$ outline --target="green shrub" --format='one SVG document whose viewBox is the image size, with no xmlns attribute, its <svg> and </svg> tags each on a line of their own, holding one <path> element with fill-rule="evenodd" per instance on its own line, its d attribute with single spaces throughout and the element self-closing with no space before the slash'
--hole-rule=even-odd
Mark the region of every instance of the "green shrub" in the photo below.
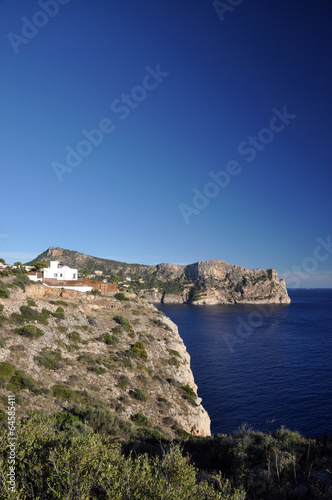
<svg viewBox="0 0 332 500">
<path fill-rule="evenodd" d="M 58 301 L 52 300 L 50 300 L 49 303 L 53 305 L 64 306 L 69 306 L 69 303 L 66 302 L 62 300 L 56 300 Z"/>
<path fill-rule="evenodd" d="M 60 384 L 57 384 L 52 387 L 53 396 L 64 401 L 68 400 L 68 401 L 80 403 L 89 401 L 89 397 L 85 391 L 73 390 Z"/>
<path fill-rule="evenodd" d="M 195 392 L 192 388 L 191 386 L 187 385 L 183 386 L 181 386 L 181 390 L 186 394 L 191 397 L 192 397 L 196 398 L 197 396 Z"/>
<path fill-rule="evenodd" d="M 147 397 L 145 395 L 139 388 L 135 388 L 134 390 L 130 390 L 129 393 L 129 394 L 131 397 L 140 401 L 147 401 Z"/>
<path fill-rule="evenodd" d="M 36 307 L 36 301 L 35 303 L 34 299 L 31 298 L 27 298 L 27 302 L 28 306 L 32 307 Z"/>
<path fill-rule="evenodd" d="M 5 378 L 8 382 L 14 376 L 15 372 L 15 368 L 10 364 L 6 362 L 0 362 L 0 377 Z"/>
<path fill-rule="evenodd" d="M 169 349 L 169 353 L 174 356 L 178 357 L 182 358 L 181 357 L 178 351 L 171 349 Z"/>
<path fill-rule="evenodd" d="M 63 320 L 65 319 L 64 309 L 61 307 L 57 307 L 56 312 L 52 313 L 52 316 L 56 318 L 56 319 Z"/>
<path fill-rule="evenodd" d="M 180 386 L 181 392 L 182 390 L 183 397 L 189 401 L 193 406 L 198 406 L 195 400 L 197 397 L 196 393 L 194 391 L 189 385 L 184 385 L 186 386 Z"/>
<path fill-rule="evenodd" d="M 0 282 L 0 298 L 9 298 L 10 296 L 9 290 L 8 289 L 6 285 L 1 281 Z"/>
<path fill-rule="evenodd" d="M 76 331 L 72 331 L 72 332 L 68 334 L 69 339 L 72 341 L 77 342 L 81 342 L 82 339 L 80 333 Z"/>
<path fill-rule="evenodd" d="M 26 326 L 19 328 L 15 329 L 15 333 L 24 336 L 31 338 L 39 338 L 44 335 L 44 332 L 40 329 L 35 326 L 31 325 L 26 325 Z"/>
<path fill-rule="evenodd" d="M 18 390 L 27 389 L 31 391 L 32 391 L 38 388 L 38 383 L 30 376 L 24 372 L 19 370 L 17 370 L 15 375 L 10 381 L 9 386 L 8 384 L 8 389 L 12 391 L 12 392 L 16 392 Z"/>
<path fill-rule="evenodd" d="M 174 366 L 178 368 L 180 365 L 181 364 L 179 360 L 175 357 L 171 357 L 168 361 L 168 365 L 169 364 L 172 366 Z"/>
<path fill-rule="evenodd" d="M 115 345 L 117 344 L 119 339 L 118 338 L 117 336 L 108 334 L 109 333 L 105 333 L 97 338 L 97 340 L 106 344 L 107 345 Z"/>
<path fill-rule="evenodd" d="M 120 293 L 116 293 L 114 296 L 117 300 L 122 301 L 127 301 L 131 300 L 127 297 L 125 295 L 123 292 L 118 292 Z"/>
<path fill-rule="evenodd" d="M 105 367 L 97 365 L 90 365 L 87 370 L 96 373 L 98 375 L 103 374 L 107 372 L 107 369 Z"/>
<path fill-rule="evenodd" d="M 97 289 L 93 289 L 91 292 L 91 294 L 96 296 L 100 296 L 102 295 L 101 291 Z"/>
<path fill-rule="evenodd" d="M 41 324 L 46 325 L 48 324 L 47 318 L 51 315 L 50 311 L 43 309 L 41 313 L 34 309 L 29 306 L 21 306 L 20 309 L 21 314 L 15 313 L 11 314 L 11 322 L 22 323 L 36 321 Z"/>
<path fill-rule="evenodd" d="M 145 360 L 148 358 L 147 352 L 145 348 L 145 346 L 143 342 L 139 341 L 140 342 L 137 342 L 132 346 L 130 350 L 134 353 L 139 357 Z"/>
<path fill-rule="evenodd" d="M 4 305 L 2 304 L 0 304 L 0 313 L 2 313 L 4 309 Z"/>
<path fill-rule="evenodd" d="M 60 350 L 60 349 L 55 350 L 51 350 L 47 348 L 44 348 L 39 356 L 35 356 L 35 360 L 39 365 L 44 367 L 49 370 L 57 370 L 63 367 L 62 359 L 62 354 Z"/>
<path fill-rule="evenodd" d="M 144 414 L 140 413 L 136 413 L 130 417 L 132 422 L 139 426 L 147 427 L 151 426 L 151 424 L 149 420 Z"/>
<path fill-rule="evenodd" d="M 120 315 L 117 315 L 112 318 L 123 328 L 123 329 L 129 333 L 134 333 L 133 329 L 130 323 L 127 319 Z"/>
</svg>

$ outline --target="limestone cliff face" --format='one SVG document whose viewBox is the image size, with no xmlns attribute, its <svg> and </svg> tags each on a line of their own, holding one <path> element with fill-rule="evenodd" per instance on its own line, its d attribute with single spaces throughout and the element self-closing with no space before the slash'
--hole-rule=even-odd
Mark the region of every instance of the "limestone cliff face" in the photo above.
<svg viewBox="0 0 332 500">
<path fill-rule="evenodd" d="M 234 266 L 222 261 L 206 261 L 183 266 L 177 266 L 166 264 L 155 266 L 154 273 L 155 278 L 161 283 L 165 282 L 165 290 L 162 292 L 163 284 L 156 288 L 144 290 L 145 295 L 153 302 L 174 303 L 190 303 L 195 305 L 234 304 L 242 303 L 251 304 L 275 303 L 288 304 L 290 301 L 284 280 L 278 278 L 277 272 L 272 269 L 268 270 L 262 269 L 249 270 L 239 266 Z M 177 288 L 180 292 L 172 291 Z"/>
<path fill-rule="evenodd" d="M 21 416 L 33 409 L 53 413 L 70 409 L 74 404 L 107 406 L 124 419 L 130 420 L 133 415 L 140 413 L 148 418 L 152 429 L 161 429 L 165 436 L 176 437 L 181 430 L 200 436 L 210 436 L 210 418 L 201 403 L 190 365 L 190 358 L 176 325 L 153 305 L 146 300 L 133 295 L 129 301 L 120 301 L 111 296 L 96 296 L 74 291 L 47 288 L 41 284 L 27 286 L 25 294 L 20 288 L 10 288 L 11 298 L 0 300 L 0 305 L 4 305 L 0 323 L 0 362 L 8 363 L 34 380 L 34 392 L 23 387 L 19 393 L 24 403 L 19 409 Z M 26 324 L 38 327 L 43 333 L 36 338 L 18 332 L 17 327 Z M 26 320 L 19 318 L 23 306 L 27 307 L 27 296 L 30 303 L 29 315 Z M 59 398 L 55 390 L 61 386 L 64 393 L 68 392 L 68 399 Z M 60 319 L 55 315 L 59 304 L 64 309 L 64 318 Z M 0 395 L 6 395 L 6 386 L 1 385 Z M 37 315 L 44 314 L 44 320 L 40 323 Z M 102 341 L 106 334 L 108 341 Z"/>
<path fill-rule="evenodd" d="M 272 269 L 268 270 L 261 269 L 249 270 L 239 266 L 230 265 L 224 261 L 207 261 L 205 262 L 199 262 L 186 267 L 185 272 L 186 276 L 198 283 L 198 291 L 192 295 L 192 304 L 199 304 L 250 303 L 256 304 L 263 303 L 290 303 L 290 299 L 288 295 L 284 280 L 279 280 L 278 276 L 276 271 Z"/>
</svg>

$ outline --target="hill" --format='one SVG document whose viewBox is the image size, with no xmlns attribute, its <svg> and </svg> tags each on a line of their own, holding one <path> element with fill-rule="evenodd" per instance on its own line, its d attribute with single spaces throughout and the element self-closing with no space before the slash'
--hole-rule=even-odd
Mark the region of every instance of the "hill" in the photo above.
<svg viewBox="0 0 332 500">
<path fill-rule="evenodd" d="M 132 264 L 95 257 L 57 247 L 51 247 L 27 264 L 32 265 L 37 261 L 48 263 L 52 260 L 56 260 L 64 264 L 77 269 L 81 272 L 86 269 L 92 274 L 99 270 L 102 274 L 99 279 L 110 279 L 112 275 L 118 275 L 120 285 L 129 287 L 128 282 L 134 292 L 141 292 L 149 300 L 156 303 L 189 303 L 197 305 L 205 304 L 246 303 L 260 304 L 271 303 L 291 303 L 289 298 L 284 280 L 279 279 L 276 271 L 272 269 L 267 270 L 261 269 L 249 270 L 239 266 L 231 265 L 221 260 L 198 262 L 184 266 L 164 263 L 152 266 L 136 264 Z"/>
</svg>

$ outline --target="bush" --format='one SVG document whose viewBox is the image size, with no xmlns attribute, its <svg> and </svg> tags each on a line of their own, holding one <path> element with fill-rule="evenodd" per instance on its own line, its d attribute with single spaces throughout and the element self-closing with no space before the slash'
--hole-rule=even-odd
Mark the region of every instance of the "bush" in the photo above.
<svg viewBox="0 0 332 500">
<path fill-rule="evenodd" d="M 9 298 L 10 296 L 9 290 L 8 289 L 5 284 L 1 281 L 0 282 L 0 298 Z"/>
<path fill-rule="evenodd" d="M 139 341 L 140 342 L 137 342 L 132 346 L 130 350 L 134 353 L 139 357 L 145 360 L 148 358 L 147 352 L 145 348 L 145 346 L 143 342 Z"/>
<path fill-rule="evenodd" d="M 116 293 L 114 296 L 117 300 L 122 301 L 127 301 L 131 300 L 127 297 L 125 295 L 123 292 L 118 292 L 120 293 Z"/>
<path fill-rule="evenodd" d="M 68 334 L 69 339 L 72 341 L 77 342 L 81 342 L 82 340 L 80 333 L 76 331 L 72 331 L 72 332 Z"/>
<path fill-rule="evenodd" d="M 183 397 L 189 401 L 193 406 L 198 406 L 195 400 L 197 397 L 196 393 L 194 391 L 189 385 L 184 385 L 186 386 L 180 386 L 181 392 L 182 390 Z"/>
<path fill-rule="evenodd" d="M 56 318 L 56 319 L 63 320 L 65 319 L 64 309 L 62 307 L 58 307 L 56 310 L 56 312 L 52 313 L 52 316 Z"/>
<path fill-rule="evenodd" d="M 117 315 L 112 318 L 123 328 L 123 329 L 129 333 L 134 333 L 133 329 L 130 323 L 127 319 L 122 316 L 118 315 Z"/>
<path fill-rule="evenodd" d="M 130 417 L 132 422 L 139 426 L 147 427 L 151 426 L 151 424 L 149 420 L 144 414 L 140 413 L 136 413 Z"/>
<path fill-rule="evenodd" d="M 171 357 L 168 361 L 168 365 L 169 364 L 172 366 L 174 366 L 178 368 L 180 365 L 181 364 L 179 360 L 175 357 Z"/>
<path fill-rule="evenodd" d="M 101 291 L 97 289 L 93 289 L 91 292 L 91 294 L 96 296 L 100 296 L 102 295 Z"/>
<path fill-rule="evenodd" d="M 58 301 L 52 300 L 50 300 L 49 303 L 53 305 L 64 306 L 69 306 L 69 303 L 66 302 L 62 300 L 56 300 Z"/>
<path fill-rule="evenodd" d="M 15 373 L 15 369 L 13 366 L 6 362 L 0 362 L 0 377 L 6 379 L 7 383 L 13 377 Z"/>
<path fill-rule="evenodd" d="M 2 304 L 0 304 L 0 313 L 2 313 L 4 309 L 4 305 Z"/>
<path fill-rule="evenodd" d="M 137 389 L 131 390 L 130 389 L 129 394 L 131 397 L 140 401 L 147 401 L 147 397 L 145 395 L 140 389 L 136 388 Z"/>
<path fill-rule="evenodd" d="M 19 467 L 16 468 L 16 489 L 21 499 L 37 498 L 51 500 L 87 499 L 106 500 L 138 499 L 147 500 L 244 500 L 244 493 L 234 490 L 227 479 L 223 479 L 220 473 L 212 475 L 198 470 L 183 453 L 182 448 L 176 444 L 165 445 L 157 457 L 149 457 L 147 453 L 125 455 L 122 451 L 121 444 L 105 437 L 105 433 L 115 436 L 123 435 L 125 431 L 121 426 L 121 421 L 118 417 L 110 415 L 103 407 L 91 410 L 75 408 L 72 413 L 66 412 L 51 417 L 36 412 L 28 419 L 21 423 L 17 437 L 16 448 L 20 453 Z M 8 461 L 10 451 L 8 448 L 7 429 L 1 430 L 0 449 L 3 477 L 8 477 L 10 465 Z M 11 495 L 4 484 L 0 486 L 2 498 L 18 498 L 17 492 Z M 75 417 L 89 425 L 80 427 L 81 433 L 70 434 L 69 430 L 75 428 L 79 423 Z M 98 428 L 99 423 L 102 430 L 101 435 L 90 432 L 90 428 Z M 127 429 L 131 426 L 130 422 L 126 422 Z M 59 432 L 59 428 L 67 430 Z"/>
<path fill-rule="evenodd" d="M 36 301 L 35 303 L 34 299 L 31 298 L 27 298 L 27 302 L 28 306 L 32 307 L 36 307 Z"/>
<path fill-rule="evenodd" d="M 31 391 L 36 390 L 38 387 L 38 383 L 30 376 L 24 372 L 19 370 L 17 370 L 15 375 L 10 381 L 9 386 L 8 384 L 8 389 L 12 391 L 12 392 L 16 392 L 18 390 L 27 389 Z"/>
<path fill-rule="evenodd" d="M 39 338 L 44 335 L 44 332 L 40 329 L 35 326 L 31 325 L 26 325 L 26 326 L 19 328 L 15 329 L 15 333 L 24 336 L 31 338 Z"/>
<path fill-rule="evenodd" d="M 21 314 L 15 313 L 11 314 L 11 322 L 22 323 L 33 321 L 36 321 L 44 325 L 48 324 L 47 318 L 51 315 L 50 311 L 43 309 L 41 313 L 34 309 L 29 306 L 21 306 L 20 309 Z"/>
<path fill-rule="evenodd" d="M 60 350 L 61 349 L 53 350 L 53 351 L 45 347 L 42 351 L 41 355 L 37 356 L 35 356 L 35 360 L 39 365 L 44 367 L 49 370 L 57 370 L 63 367 L 62 359 L 62 354 Z"/>
<path fill-rule="evenodd" d="M 27 275 L 24 275 L 20 274 L 19 276 L 15 277 L 15 278 L 12 283 L 13 285 L 18 287 L 25 291 L 25 285 L 30 283 L 30 281 Z"/>
<path fill-rule="evenodd" d="M 117 341 L 119 340 L 117 336 L 108 334 L 109 333 L 106 333 L 97 338 L 97 340 L 106 344 L 107 345 L 115 345 L 119 342 Z"/>
</svg>

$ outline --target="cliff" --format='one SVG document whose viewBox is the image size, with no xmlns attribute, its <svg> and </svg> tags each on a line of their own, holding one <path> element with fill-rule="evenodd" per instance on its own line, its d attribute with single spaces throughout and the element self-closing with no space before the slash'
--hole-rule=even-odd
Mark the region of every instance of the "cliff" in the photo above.
<svg viewBox="0 0 332 500">
<path fill-rule="evenodd" d="M 62 249 L 58 247 L 51 247 L 28 264 L 40 261 L 48 263 L 52 260 L 58 260 L 62 263 L 80 270 L 87 269 L 93 274 L 96 270 L 103 273 L 102 278 L 109 278 L 115 274 L 119 277 L 119 286 L 130 287 L 134 292 L 139 292 L 152 302 L 175 303 L 188 303 L 197 305 L 206 304 L 236 304 L 240 303 L 253 304 L 271 303 L 282 304 L 291 303 L 289 298 L 284 280 L 278 278 L 277 272 L 272 269 L 267 270 L 263 269 L 249 270 L 239 266 L 231 265 L 221 260 L 199 262 L 184 266 L 164 263 L 152 266 L 124 263 L 90 256 L 74 251 Z"/>
<path fill-rule="evenodd" d="M 171 438 L 178 436 L 184 431 L 197 436 L 210 436 L 210 419 L 201 402 L 190 366 L 190 357 L 180 336 L 176 325 L 153 305 L 131 293 L 128 300 L 120 301 L 113 297 L 104 297 L 67 290 L 52 290 L 40 284 L 28 285 L 25 292 L 9 283 L 11 278 L 4 280 L 9 284 L 10 298 L 0 298 L 0 396 L 12 391 L 17 395 L 19 416 L 24 416 L 31 410 L 39 410 L 51 414 L 65 411 L 70 412 L 75 405 L 111 409 L 112 413 L 134 427 L 138 418 L 153 432 Z"/>
</svg>

